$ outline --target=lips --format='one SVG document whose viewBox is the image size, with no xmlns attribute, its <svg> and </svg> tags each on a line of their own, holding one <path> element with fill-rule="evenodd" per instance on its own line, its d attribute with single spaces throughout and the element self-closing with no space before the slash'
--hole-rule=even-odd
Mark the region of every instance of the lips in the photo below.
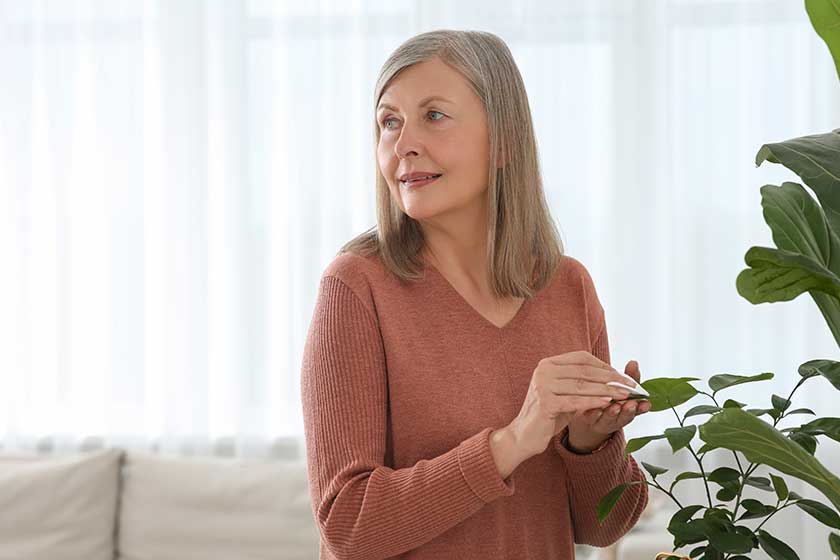
<svg viewBox="0 0 840 560">
<path fill-rule="evenodd" d="M 402 184 L 409 184 L 420 181 L 428 179 L 438 178 L 443 174 L 410 174 L 407 179 L 401 179 Z"/>
</svg>

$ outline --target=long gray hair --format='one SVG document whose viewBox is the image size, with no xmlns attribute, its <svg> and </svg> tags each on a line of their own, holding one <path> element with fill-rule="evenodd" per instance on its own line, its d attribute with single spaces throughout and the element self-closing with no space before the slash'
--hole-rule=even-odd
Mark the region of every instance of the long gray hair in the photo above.
<svg viewBox="0 0 840 560">
<path fill-rule="evenodd" d="M 402 281 L 420 280 L 425 265 L 421 256 L 425 241 L 420 224 L 402 211 L 392 197 L 376 160 L 376 150 L 381 137 L 375 110 L 383 93 L 394 78 L 407 67 L 437 57 L 464 76 L 485 108 L 489 130 L 490 156 L 487 196 L 487 260 L 491 288 L 497 297 L 530 297 L 549 283 L 563 255 L 563 244 L 545 201 L 531 114 L 522 77 L 507 45 L 497 35 L 482 31 L 436 30 L 416 35 L 399 46 L 384 63 L 376 83 L 373 103 L 374 161 L 376 168 L 377 225 L 345 244 L 337 254 L 348 252 L 364 256 L 378 255 L 387 268 Z M 496 154 L 502 154 L 506 163 L 501 169 L 496 167 Z"/>
</svg>

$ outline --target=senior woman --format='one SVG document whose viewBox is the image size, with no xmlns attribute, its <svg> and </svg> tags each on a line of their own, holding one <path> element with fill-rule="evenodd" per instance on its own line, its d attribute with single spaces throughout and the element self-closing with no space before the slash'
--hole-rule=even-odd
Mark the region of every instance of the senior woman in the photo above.
<svg viewBox="0 0 840 560">
<path fill-rule="evenodd" d="M 590 275 L 581 262 L 565 254 L 545 201 L 530 110 L 521 75 L 505 42 L 488 32 L 441 30 L 416 35 L 397 48 L 384 64 L 374 91 L 377 225 L 346 244 L 323 273 L 304 351 L 300 381 L 312 509 L 321 534 L 320 559 L 573 559 L 575 542 L 607 547 L 633 527 L 648 502 L 646 484 L 628 487 L 603 525 L 596 520 L 596 503 L 618 483 L 645 479 L 632 456 L 624 454 L 623 426 L 651 407 L 648 401 L 627 399 L 641 377 L 636 361 L 629 362 L 623 374 L 611 367 L 605 316 Z"/>
</svg>

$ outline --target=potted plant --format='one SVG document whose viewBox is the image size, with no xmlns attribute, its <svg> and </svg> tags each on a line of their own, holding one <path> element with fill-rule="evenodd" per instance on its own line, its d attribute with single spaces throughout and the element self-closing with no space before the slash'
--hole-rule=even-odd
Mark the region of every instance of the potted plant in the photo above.
<svg viewBox="0 0 840 560">
<path fill-rule="evenodd" d="M 679 424 L 659 434 L 628 440 L 624 453 L 635 452 L 654 440 L 666 439 L 674 453 L 686 450 L 696 462 L 699 470 L 675 474 L 669 483 L 662 482 L 669 469 L 641 462 L 648 476 L 643 480 L 618 485 L 602 498 L 598 506 L 598 519 L 603 521 L 628 486 L 645 483 L 666 494 L 679 507 L 666 528 L 674 537 L 674 550 L 657 555 L 656 560 L 699 558 L 703 560 L 749 560 L 750 551 L 759 547 L 775 560 L 799 559 L 794 549 L 762 528 L 767 521 L 783 509 L 797 508 L 831 529 L 840 530 L 840 479 L 813 456 L 822 436 L 840 442 L 840 418 L 817 418 L 783 427 L 795 417 L 816 416 L 812 409 L 792 407 L 793 396 L 804 383 L 820 378 L 840 391 L 840 362 L 818 358 L 798 366 L 799 377 L 788 396 L 772 395 L 768 407 L 748 408 L 746 404 L 719 396 L 722 391 L 737 385 L 764 381 L 775 377 L 771 371 L 748 376 L 721 374 L 710 377 L 705 388 L 693 385 L 700 380 L 692 377 L 648 379 L 641 384 L 650 394 L 651 412 L 671 410 Z M 756 166 L 766 161 L 778 163 L 793 171 L 816 194 L 818 202 L 799 183 L 785 182 L 781 186 L 765 185 L 761 190 L 764 219 L 772 231 L 775 248 L 751 247 L 744 256 L 748 267 L 739 274 L 735 284 L 740 295 L 754 304 L 791 300 L 806 292 L 812 296 L 840 348 L 840 130 L 762 145 L 756 156 Z M 828 46 L 840 77 L 840 0 L 804 0 L 813 27 Z M 703 485 L 706 503 L 686 505 L 675 493 L 676 486 L 686 481 Z M 800 479 L 822 493 L 829 503 L 808 499 L 788 490 L 784 475 Z M 731 454 L 731 465 L 708 470 L 703 461 L 709 452 Z M 765 491 L 769 499 L 746 498 L 743 494 L 746 485 Z M 830 550 L 840 557 L 840 533 L 828 531 Z M 704 396 L 706 400 L 681 413 L 677 408 Z M 768 476 L 756 476 L 759 467 L 769 468 Z M 692 443 L 697 435 L 704 444 L 697 449 Z M 692 545 L 687 556 L 675 551 Z M 705 423 L 695 425 L 696 418 L 709 416 Z"/>
</svg>

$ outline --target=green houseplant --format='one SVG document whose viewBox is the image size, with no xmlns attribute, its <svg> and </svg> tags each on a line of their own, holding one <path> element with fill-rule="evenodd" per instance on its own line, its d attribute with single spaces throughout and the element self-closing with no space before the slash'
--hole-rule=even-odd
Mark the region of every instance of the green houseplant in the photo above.
<svg viewBox="0 0 840 560">
<path fill-rule="evenodd" d="M 782 427 L 794 418 L 816 416 L 812 409 L 791 407 L 794 394 L 807 381 L 821 378 L 840 391 L 840 362 L 818 358 L 798 366 L 799 378 L 787 396 L 772 395 L 767 408 L 747 408 L 746 404 L 718 395 L 730 387 L 772 379 L 772 371 L 748 376 L 725 374 L 715 375 L 707 380 L 708 389 L 695 386 L 699 378 L 654 378 L 641 383 L 650 394 L 651 412 L 672 410 L 678 424 L 661 434 L 628 440 L 625 453 L 635 452 L 654 440 L 666 439 L 674 452 L 690 452 L 699 470 L 675 474 L 669 483 L 663 482 L 668 469 L 642 462 L 648 478 L 616 486 L 598 504 L 598 518 L 603 521 L 628 486 L 645 483 L 665 493 L 679 507 L 666 528 L 674 537 L 674 554 L 657 557 L 673 559 L 686 558 L 676 550 L 690 546 L 687 556 L 704 560 L 749 560 L 749 553 L 759 547 L 775 560 L 799 559 L 795 551 L 763 528 L 764 523 L 783 509 L 796 507 L 829 528 L 828 543 L 834 554 L 840 556 L 840 535 L 830 529 L 840 530 L 840 479 L 813 456 L 821 437 L 840 442 L 840 418 L 818 418 Z M 840 348 L 840 128 L 829 132 L 763 145 L 756 155 L 756 166 L 766 161 L 780 164 L 794 172 L 817 195 L 817 203 L 800 183 L 789 182 L 761 187 L 763 215 L 777 247 L 751 247 L 744 256 L 748 267 L 739 274 L 735 284 L 740 295 L 754 304 L 789 301 L 806 292 L 812 296 Z M 828 46 L 840 78 L 840 0 L 804 0 L 813 27 Z M 683 504 L 675 492 L 676 486 L 689 480 L 704 485 L 706 504 Z M 801 480 L 820 491 L 829 503 L 804 498 L 788 489 L 784 474 Z M 709 471 L 703 463 L 704 456 L 712 452 L 731 454 L 733 464 Z M 766 491 L 769 500 L 761 500 L 743 497 L 746 485 Z M 706 400 L 681 413 L 677 408 L 704 396 Z M 771 471 L 767 476 L 758 476 L 755 471 L 762 466 Z M 704 444 L 697 448 L 692 444 L 697 434 Z M 701 417 L 709 417 L 704 424 L 690 423 Z"/>
</svg>

